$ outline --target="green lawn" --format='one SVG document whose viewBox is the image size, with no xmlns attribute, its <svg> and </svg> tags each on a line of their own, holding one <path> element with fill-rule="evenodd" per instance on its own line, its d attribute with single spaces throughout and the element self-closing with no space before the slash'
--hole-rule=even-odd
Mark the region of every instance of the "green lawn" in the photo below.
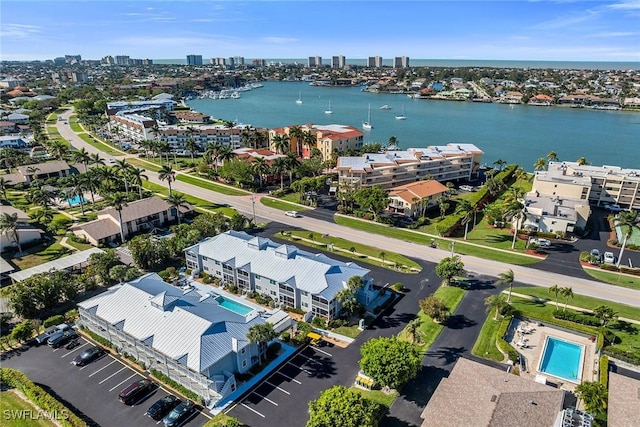
<svg viewBox="0 0 640 427">
<path fill-rule="evenodd" d="M 42 243 L 30 248 L 26 249 L 21 257 L 15 257 L 11 258 L 11 261 L 22 270 L 54 260 L 71 253 L 72 251 L 62 246 L 58 243 L 60 239 L 59 237 L 55 242 L 50 242 Z"/>
<path fill-rule="evenodd" d="M 92 245 L 87 243 L 83 243 L 75 242 L 70 239 L 67 239 L 67 243 L 80 251 L 83 251 L 92 248 Z"/>
<path fill-rule="evenodd" d="M 328 244 L 332 244 L 335 252 L 341 255 L 360 261 L 382 266 L 382 258 L 380 249 L 332 236 L 325 237 L 322 233 L 312 232 L 305 230 L 286 230 L 287 235 L 275 234 L 273 236 L 278 238 L 287 240 L 294 243 L 317 248 L 326 249 Z M 414 270 L 418 273 L 422 268 L 419 264 L 404 256 L 393 252 L 385 252 L 384 257 L 385 262 L 384 267 L 394 270 L 394 265 L 401 265 Z M 312 242 L 301 240 L 296 240 L 294 237 L 313 240 Z M 350 251 L 351 247 L 355 249 L 355 254 Z M 370 257 L 381 259 L 380 260 L 370 259 Z M 340 252 L 337 248 L 346 250 Z"/>
<path fill-rule="evenodd" d="M 421 310 L 416 315 L 422 322 L 419 328 L 419 332 L 420 342 L 415 345 L 422 354 L 426 353 L 444 328 L 444 325 L 436 322 Z M 453 314 L 462 300 L 467 291 L 461 288 L 450 286 L 440 286 L 434 295 L 443 300 L 450 311 Z M 399 338 L 408 341 L 412 341 L 412 337 L 409 337 L 405 329 L 398 334 Z"/>
<path fill-rule="evenodd" d="M 76 133 L 80 133 L 84 132 L 83 128 L 78 124 L 75 122 L 69 122 L 69 125 L 72 130 Z"/>
<path fill-rule="evenodd" d="M 424 245 L 427 245 L 435 241 L 440 248 L 446 249 L 450 248 L 450 241 L 444 239 L 434 238 L 427 235 L 399 228 L 389 227 L 371 222 L 367 222 L 339 215 L 335 215 L 334 220 L 338 224 L 370 233 L 384 235 L 389 237 L 412 242 Z M 460 240 L 455 240 L 455 252 L 460 254 L 476 256 L 480 258 L 498 261 L 516 265 L 530 265 L 541 261 L 540 259 L 508 252 L 496 251 L 486 247 L 478 247 L 466 244 Z"/>
<path fill-rule="evenodd" d="M 196 208 L 196 210 L 214 211 L 223 213 L 225 216 L 230 217 L 237 213 L 235 209 L 225 206 L 221 206 L 209 201 L 186 194 L 184 194 L 185 200 Z M 167 197 L 169 193 L 168 188 L 148 181 L 143 181 L 143 188 L 162 196 Z"/>
<path fill-rule="evenodd" d="M 282 200 L 271 197 L 262 197 L 260 201 L 265 206 L 285 211 L 294 210 L 301 212 L 308 210 L 308 209 L 296 204 L 291 203 L 285 200 Z"/>
<path fill-rule="evenodd" d="M 614 285 L 634 289 L 640 290 L 640 277 L 635 276 L 625 275 L 614 272 L 598 269 L 587 268 L 583 268 L 584 271 L 591 276 L 600 281 Z"/>
<path fill-rule="evenodd" d="M 38 408 L 29 402 L 22 399 L 12 390 L 0 391 L 0 400 L 3 412 L 2 421 L 0 424 L 4 427 L 53 427 L 57 426 L 53 422 L 43 418 L 37 420 Z M 10 416 L 12 414 L 18 411 L 24 411 L 25 417 L 22 419 L 17 419 Z"/>
<path fill-rule="evenodd" d="M 397 391 L 387 394 L 379 390 L 365 390 L 355 387 L 351 387 L 351 389 L 359 393 L 368 399 L 376 402 L 382 405 L 388 409 L 398 395 Z"/>
<path fill-rule="evenodd" d="M 337 328 L 332 329 L 332 332 L 351 338 L 355 338 L 362 332 L 358 327 L 358 325 L 354 325 L 350 326 L 341 326 Z"/>
<path fill-rule="evenodd" d="M 502 320 L 501 317 L 494 321 L 495 310 L 492 310 L 482 327 L 479 335 L 473 347 L 472 352 L 474 355 L 496 361 L 500 361 L 504 360 L 504 355 L 499 350 L 496 345 L 497 333 Z"/>
<path fill-rule="evenodd" d="M 90 135 L 86 133 L 80 133 L 76 135 L 86 142 L 104 152 L 111 155 L 121 155 L 127 154 L 105 143 L 99 141 L 95 139 Z"/>
<path fill-rule="evenodd" d="M 251 192 L 244 190 L 239 189 L 229 186 L 213 182 L 209 180 L 186 175 L 178 175 L 176 179 L 183 182 L 203 188 L 212 191 L 231 196 L 242 196 L 251 194 Z"/>
<path fill-rule="evenodd" d="M 147 170 L 154 172 L 159 172 L 162 168 L 156 164 L 152 162 L 140 159 L 133 158 L 129 158 L 128 157 L 127 162 L 136 166 L 141 167 Z"/>
<path fill-rule="evenodd" d="M 500 249 L 511 250 L 511 248 L 513 237 L 508 228 L 494 228 L 488 225 L 486 219 L 484 219 L 471 230 L 471 223 L 469 227 L 468 238 L 469 242 Z M 524 252 L 526 248 L 526 241 L 518 239 L 516 239 L 515 251 L 520 252 Z"/>
</svg>

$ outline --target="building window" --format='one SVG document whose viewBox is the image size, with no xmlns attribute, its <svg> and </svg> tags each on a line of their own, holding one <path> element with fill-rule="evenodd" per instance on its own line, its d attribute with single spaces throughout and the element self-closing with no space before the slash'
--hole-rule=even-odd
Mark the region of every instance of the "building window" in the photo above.
<svg viewBox="0 0 640 427">
<path fill-rule="evenodd" d="M 259 275 L 255 275 L 255 279 L 258 280 L 262 279 L 261 278 L 261 276 Z"/>
<path fill-rule="evenodd" d="M 276 296 L 277 295 L 276 291 L 271 290 L 270 293 L 272 296 Z"/>
<path fill-rule="evenodd" d="M 255 289 L 259 291 L 260 289 L 261 291 L 261 287 L 257 285 L 256 284 Z"/>
<path fill-rule="evenodd" d="M 269 282 L 270 284 L 275 285 L 276 283 L 276 281 L 270 279 Z"/>
<path fill-rule="evenodd" d="M 241 351 L 242 355 L 243 354 L 246 352 L 246 348 L 242 348 Z"/>
<path fill-rule="evenodd" d="M 247 361 L 245 360 L 242 361 L 242 366 L 243 368 L 246 367 L 247 363 Z"/>
<path fill-rule="evenodd" d="M 220 265 L 220 262 L 219 261 L 215 261 L 215 265 Z"/>
</svg>

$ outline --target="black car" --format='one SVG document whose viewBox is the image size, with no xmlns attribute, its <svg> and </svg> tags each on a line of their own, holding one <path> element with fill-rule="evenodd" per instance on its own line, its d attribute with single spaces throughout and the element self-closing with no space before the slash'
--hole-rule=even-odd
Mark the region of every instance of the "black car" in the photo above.
<svg viewBox="0 0 640 427">
<path fill-rule="evenodd" d="M 194 403 L 188 400 L 181 403 L 176 407 L 165 417 L 164 416 L 163 422 L 165 427 L 173 427 L 177 426 L 182 422 L 193 412 L 194 408 Z"/>
<path fill-rule="evenodd" d="M 158 400 L 146 411 L 146 415 L 150 416 L 154 420 L 158 421 L 162 419 L 173 409 L 182 402 L 176 397 L 172 395 L 168 395 Z"/>
<path fill-rule="evenodd" d="M 105 352 L 102 348 L 98 346 L 94 346 L 81 352 L 78 356 L 76 356 L 72 362 L 75 365 L 79 366 L 83 366 L 102 356 Z"/>
<path fill-rule="evenodd" d="M 118 397 L 120 401 L 126 405 L 133 405 L 137 402 L 144 396 L 151 391 L 154 383 L 147 379 L 142 379 L 132 383 L 120 392 Z"/>
<path fill-rule="evenodd" d="M 62 332 L 57 332 L 52 335 L 47 341 L 48 346 L 54 348 L 58 348 L 73 339 L 77 338 L 78 334 L 72 329 Z"/>
</svg>

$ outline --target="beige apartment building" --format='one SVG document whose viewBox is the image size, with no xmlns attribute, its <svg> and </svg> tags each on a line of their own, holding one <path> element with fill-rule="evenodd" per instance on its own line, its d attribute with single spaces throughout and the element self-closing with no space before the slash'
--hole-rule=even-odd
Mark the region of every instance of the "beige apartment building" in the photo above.
<svg viewBox="0 0 640 427">
<path fill-rule="evenodd" d="M 356 157 L 339 157 L 337 163 L 338 181 L 341 188 L 352 187 L 362 187 L 378 185 L 384 188 L 390 188 L 426 179 L 432 179 L 440 182 L 474 180 L 477 175 L 483 152 L 473 144 L 463 144 L 451 143 L 444 146 L 431 146 L 424 148 L 411 148 L 404 151 L 389 151 L 382 153 L 371 153 Z"/>
<path fill-rule="evenodd" d="M 532 190 L 544 195 L 555 196 L 588 201 L 592 205 L 601 206 L 608 204 L 617 204 L 624 209 L 640 209 L 640 169 L 627 169 L 616 166 L 604 166 L 580 165 L 575 162 L 549 162 L 548 171 L 536 171 Z"/>
<path fill-rule="evenodd" d="M 298 153 L 304 158 L 310 157 L 312 148 L 317 148 L 322 154 L 323 160 L 329 160 L 333 153 L 342 154 L 349 150 L 355 150 L 360 149 L 363 145 L 363 133 L 355 127 L 337 124 L 321 125 L 306 124 L 297 126 L 304 132 L 310 132 L 315 136 L 314 141 L 315 145 L 306 144 L 302 139 L 291 135 L 292 130 L 296 126 L 290 126 L 279 128 L 275 128 L 269 131 L 270 150 L 277 151 L 273 139 L 278 135 L 285 135 L 289 137 L 289 151 Z"/>
</svg>

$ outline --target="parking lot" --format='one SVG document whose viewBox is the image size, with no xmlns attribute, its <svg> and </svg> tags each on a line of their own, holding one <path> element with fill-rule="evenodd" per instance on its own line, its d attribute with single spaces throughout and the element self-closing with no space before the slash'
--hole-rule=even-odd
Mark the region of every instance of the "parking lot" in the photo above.
<svg viewBox="0 0 640 427">
<path fill-rule="evenodd" d="M 84 350 L 93 345 L 81 337 L 80 345 L 70 350 L 63 348 L 53 349 L 45 345 L 26 347 L 5 356 L 1 366 L 17 369 L 24 372 L 33 382 L 46 387 L 71 409 L 85 419 L 89 425 L 110 426 L 124 426 L 128 425 L 145 426 L 162 425 L 162 421 L 155 421 L 145 415 L 146 410 L 157 400 L 169 394 L 162 388 L 156 387 L 132 406 L 127 406 L 118 401 L 118 393 L 131 383 L 145 377 L 138 372 L 110 354 L 105 355 L 83 367 L 72 365 L 72 360 Z M 201 426 L 208 420 L 207 416 L 195 411 L 182 425 Z"/>
<path fill-rule="evenodd" d="M 304 425 L 307 420 L 306 406 L 309 401 L 317 399 L 321 391 L 328 387 L 327 378 L 334 377 L 337 371 L 334 358 L 334 354 L 345 349 L 323 345 L 319 347 L 308 346 L 253 388 L 233 405 L 227 413 L 249 426 L 295 426 Z"/>
</svg>

